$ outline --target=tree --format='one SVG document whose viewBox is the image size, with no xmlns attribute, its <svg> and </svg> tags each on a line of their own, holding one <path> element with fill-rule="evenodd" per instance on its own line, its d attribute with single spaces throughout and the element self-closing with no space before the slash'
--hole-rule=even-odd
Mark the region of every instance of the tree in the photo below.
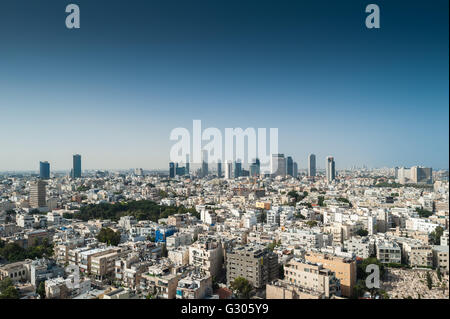
<svg viewBox="0 0 450 319">
<path fill-rule="evenodd" d="M 251 292 L 253 288 L 251 284 L 250 284 L 248 280 L 242 277 L 237 277 L 230 285 L 231 290 L 237 294 L 238 298 L 243 299 L 249 299 L 250 295 Z"/>
<path fill-rule="evenodd" d="M 426 276 L 427 286 L 430 291 L 432 288 L 432 284 L 433 284 L 431 276 L 429 271 L 427 271 Z"/>
<path fill-rule="evenodd" d="M 316 226 L 317 225 L 317 221 L 311 220 L 310 220 L 306 222 L 306 225 L 311 228 Z"/>
<path fill-rule="evenodd" d="M 365 281 L 360 279 L 361 280 L 358 280 L 353 289 L 353 297 L 356 298 L 362 297 L 364 293 L 367 289 L 366 284 L 365 286 Z"/>
<path fill-rule="evenodd" d="M 277 243 L 275 239 L 274 239 L 272 243 L 268 244 L 268 249 L 271 251 L 273 251 L 277 245 Z"/>
<path fill-rule="evenodd" d="M 11 286 L 7 288 L 0 294 L 0 299 L 19 299 L 19 291 L 13 286 Z"/>
<path fill-rule="evenodd" d="M 442 280 L 442 275 L 439 267 L 438 267 L 436 272 L 438 280 L 441 282 Z"/>
<path fill-rule="evenodd" d="M 362 236 L 360 237 L 364 237 L 368 235 L 368 231 L 364 229 L 360 229 L 357 231 L 357 235 Z"/>
<path fill-rule="evenodd" d="M 416 208 L 416 212 L 418 212 L 419 216 L 422 218 L 426 218 L 430 217 L 433 213 L 432 212 L 422 208 Z"/>
<path fill-rule="evenodd" d="M 120 242 L 121 236 L 120 232 L 116 232 L 110 228 L 102 228 L 97 236 L 97 239 L 101 242 L 109 244 L 107 245 L 112 245 L 117 246 Z"/>
<path fill-rule="evenodd" d="M 8 244 L 2 243 L 0 245 L 0 257 L 4 258 L 10 263 L 24 260 L 28 258 L 30 259 L 41 258 L 45 256 L 51 256 L 53 253 L 53 245 L 49 244 L 48 240 L 44 239 L 40 245 L 34 246 L 26 248 L 26 249 L 22 247 L 15 243 L 6 243 Z"/>
<path fill-rule="evenodd" d="M 324 204 L 324 196 L 318 196 L 318 205 L 322 207 L 327 205 Z"/>
<path fill-rule="evenodd" d="M 435 245 L 439 245 L 440 243 L 440 239 L 443 234 L 444 230 L 441 226 L 439 226 L 435 228 L 435 230 L 430 233 L 430 237 L 431 243 Z"/>
<path fill-rule="evenodd" d="M 0 281 L 0 299 L 18 299 L 19 297 L 19 292 L 16 287 L 15 287 L 11 278 L 8 277 Z"/>
<path fill-rule="evenodd" d="M 36 293 L 40 295 L 41 299 L 45 299 L 46 295 L 45 288 L 45 282 L 43 281 L 41 281 L 37 289 L 36 288 Z"/>
</svg>

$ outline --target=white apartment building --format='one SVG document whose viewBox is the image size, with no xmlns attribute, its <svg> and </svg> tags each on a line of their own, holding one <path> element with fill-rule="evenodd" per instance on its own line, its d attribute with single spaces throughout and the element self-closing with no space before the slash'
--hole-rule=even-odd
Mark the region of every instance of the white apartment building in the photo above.
<svg viewBox="0 0 450 319">
<path fill-rule="evenodd" d="M 218 275 L 222 267 L 223 251 L 221 242 L 211 238 L 206 238 L 196 242 L 189 247 L 189 262 L 190 264 L 198 267 L 212 276 L 215 277 Z"/>
<path fill-rule="evenodd" d="M 395 242 L 381 239 L 376 242 L 376 255 L 378 260 L 382 263 L 396 263 L 400 264 L 401 262 L 401 249 L 399 245 Z"/>
<path fill-rule="evenodd" d="M 439 225 L 431 222 L 429 219 L 415 218 L 409 218 L 406 222 L 406 228 L 412 230 L 416 230 L 430 233 L 434 231 Z"/>
<path fill-rule="evenodd" d="M 364 259 L 368 258 L 375 253 L 375 245 L 374 241 L 370 240 L 369 237 L 352 237 L 351 239 L 344 241 L 344 247 L 347 251 L 352 253 L 359 257 L 364 258 Z"/>
</svg>

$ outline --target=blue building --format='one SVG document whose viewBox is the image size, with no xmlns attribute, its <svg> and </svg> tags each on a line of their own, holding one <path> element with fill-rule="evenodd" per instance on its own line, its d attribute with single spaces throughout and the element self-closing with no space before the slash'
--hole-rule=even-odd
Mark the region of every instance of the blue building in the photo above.
<svg viewBox="0 0 450 319">
<path fill-rule="evenodd" d="M 166 228 L 160 228 L 155 231 L 155 242 L 166 242 L 166 238 L 171 236 L 178 231 L 177 230 L 175 227 L 168 227 Z"/>
<path fill-rule="evenodd" d="M 242 162 L 241 164 L 240 160 L 237 160 L 234 164 L 234 178 L 238 178 L 238 177 L 242 176 Z"/>
<path fill-rule="evenodd" d="M 72 178 L 81 178 L 81 155 L 77 154 L 73 155 L 73 165 L 72 174 Z"/>
<path fill-rule="evenodd" d="M 40 165 L 40 179 L 46 180 L 50 179 L 50 165 L 47 161 L 43 162 L 41 160 Z"/>
<path fill-rule="evenodd" d="M 169 176 L 170 178 L 174 178 L 175 176 L 176 171 L 175 170 L 175 164 L 172 162 L 170 162 L 169 165 Z"/>
</svg>

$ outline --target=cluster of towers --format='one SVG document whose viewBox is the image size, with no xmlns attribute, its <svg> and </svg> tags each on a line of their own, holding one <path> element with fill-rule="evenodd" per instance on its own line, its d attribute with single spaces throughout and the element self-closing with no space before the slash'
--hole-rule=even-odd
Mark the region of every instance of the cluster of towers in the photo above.
<svg viewBox="0 0 450 319">
<path fill-rule="evenodd" d="M 81 155 L 77 154 L 76 154 L 74 155 L 73 156 L 73 168 L 72 168 L 70 173 L 70 177 L 75 178 L 81 178 L 81 171 L 82 173 L 81 166 Z M 50 163 L 47 161 L 41 161 L 40 164 L 39 176 L 41 180 L 46 180 L 50 179 Z"/>
<path fill-rule="evenodd" d="M 260 160 L 257 158 L 250 163 L 248 170 L 244 169 L 240 160 L 232 161 L 226 161 L 223 168 L 221 160 L 217 162 L 217 177 L 221 178 L 224 177 L 227 179 L 236 178 L 243 176 L 255 177 L 261 175 L 261 165 Z M 291 156 L 285 158 L 284 154 L 274 154 L 271 156 L 270 171 L 269 175 L 274 177 L 279 176 L 285 177 L 287 176 L 298 177 L 298 165 Z M 178 175 L 189 175 L 189 154 L 186 157 L 185 167 L 182 167 L 172 162 L 169 163 L 169 177 L 173 178 Z M 334 158 L 331 156 L 326 157 L 326 177 L 328 182 L 332 182 L 336 178 Z M 198 172 L 198 177 L 205 177 L 209 175 L 208 156 L 208 152 L 203 150 L 201 166 Z M 316 176 L 316 158 L 315 154 L 309 154 L 308 159 L 307 176 L 313 177 Z"/>
</svg>

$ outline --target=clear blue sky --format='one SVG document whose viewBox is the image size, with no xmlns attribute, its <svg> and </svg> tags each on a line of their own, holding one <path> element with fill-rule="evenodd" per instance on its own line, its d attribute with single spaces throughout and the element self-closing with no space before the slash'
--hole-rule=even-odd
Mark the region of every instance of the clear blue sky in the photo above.
<svg viewBox="0 0 450 319">
<path fill-rule="evenodd" d="M 423 165 L 448 169 L 449 153 L 449 84 L 448 1 L 330 1 L 241 0 L 215 1 L 134 0 L 130 1 L 72 0 L 81 8 L 81 30 L 65 29 L 65 7 L 70 1 L 50 0 L 35 1 L 5 0 L 0 3 L 0 170 L 37 170 L 40 159 L 50 161 L 53 170 L 70 169 L 74 152 L 83 155 L 83 168 L 166 168 L 172 143 L 169 139 L 170 131 L 176 127 L 192 128 L 192 119 L 201 119 L 204 127 L 279 127 L 279 151 L 293 156 L 301 168 L 305 168 L 308 153 L 316 153 L 319 168 L 323 167 L 327 154 L 335 157 L 337 169 L 366 164 L 371 167 Z M 375 3 L 381 7 L 381 30 L 365 29 L 365 5 Z"/>
</svg>

